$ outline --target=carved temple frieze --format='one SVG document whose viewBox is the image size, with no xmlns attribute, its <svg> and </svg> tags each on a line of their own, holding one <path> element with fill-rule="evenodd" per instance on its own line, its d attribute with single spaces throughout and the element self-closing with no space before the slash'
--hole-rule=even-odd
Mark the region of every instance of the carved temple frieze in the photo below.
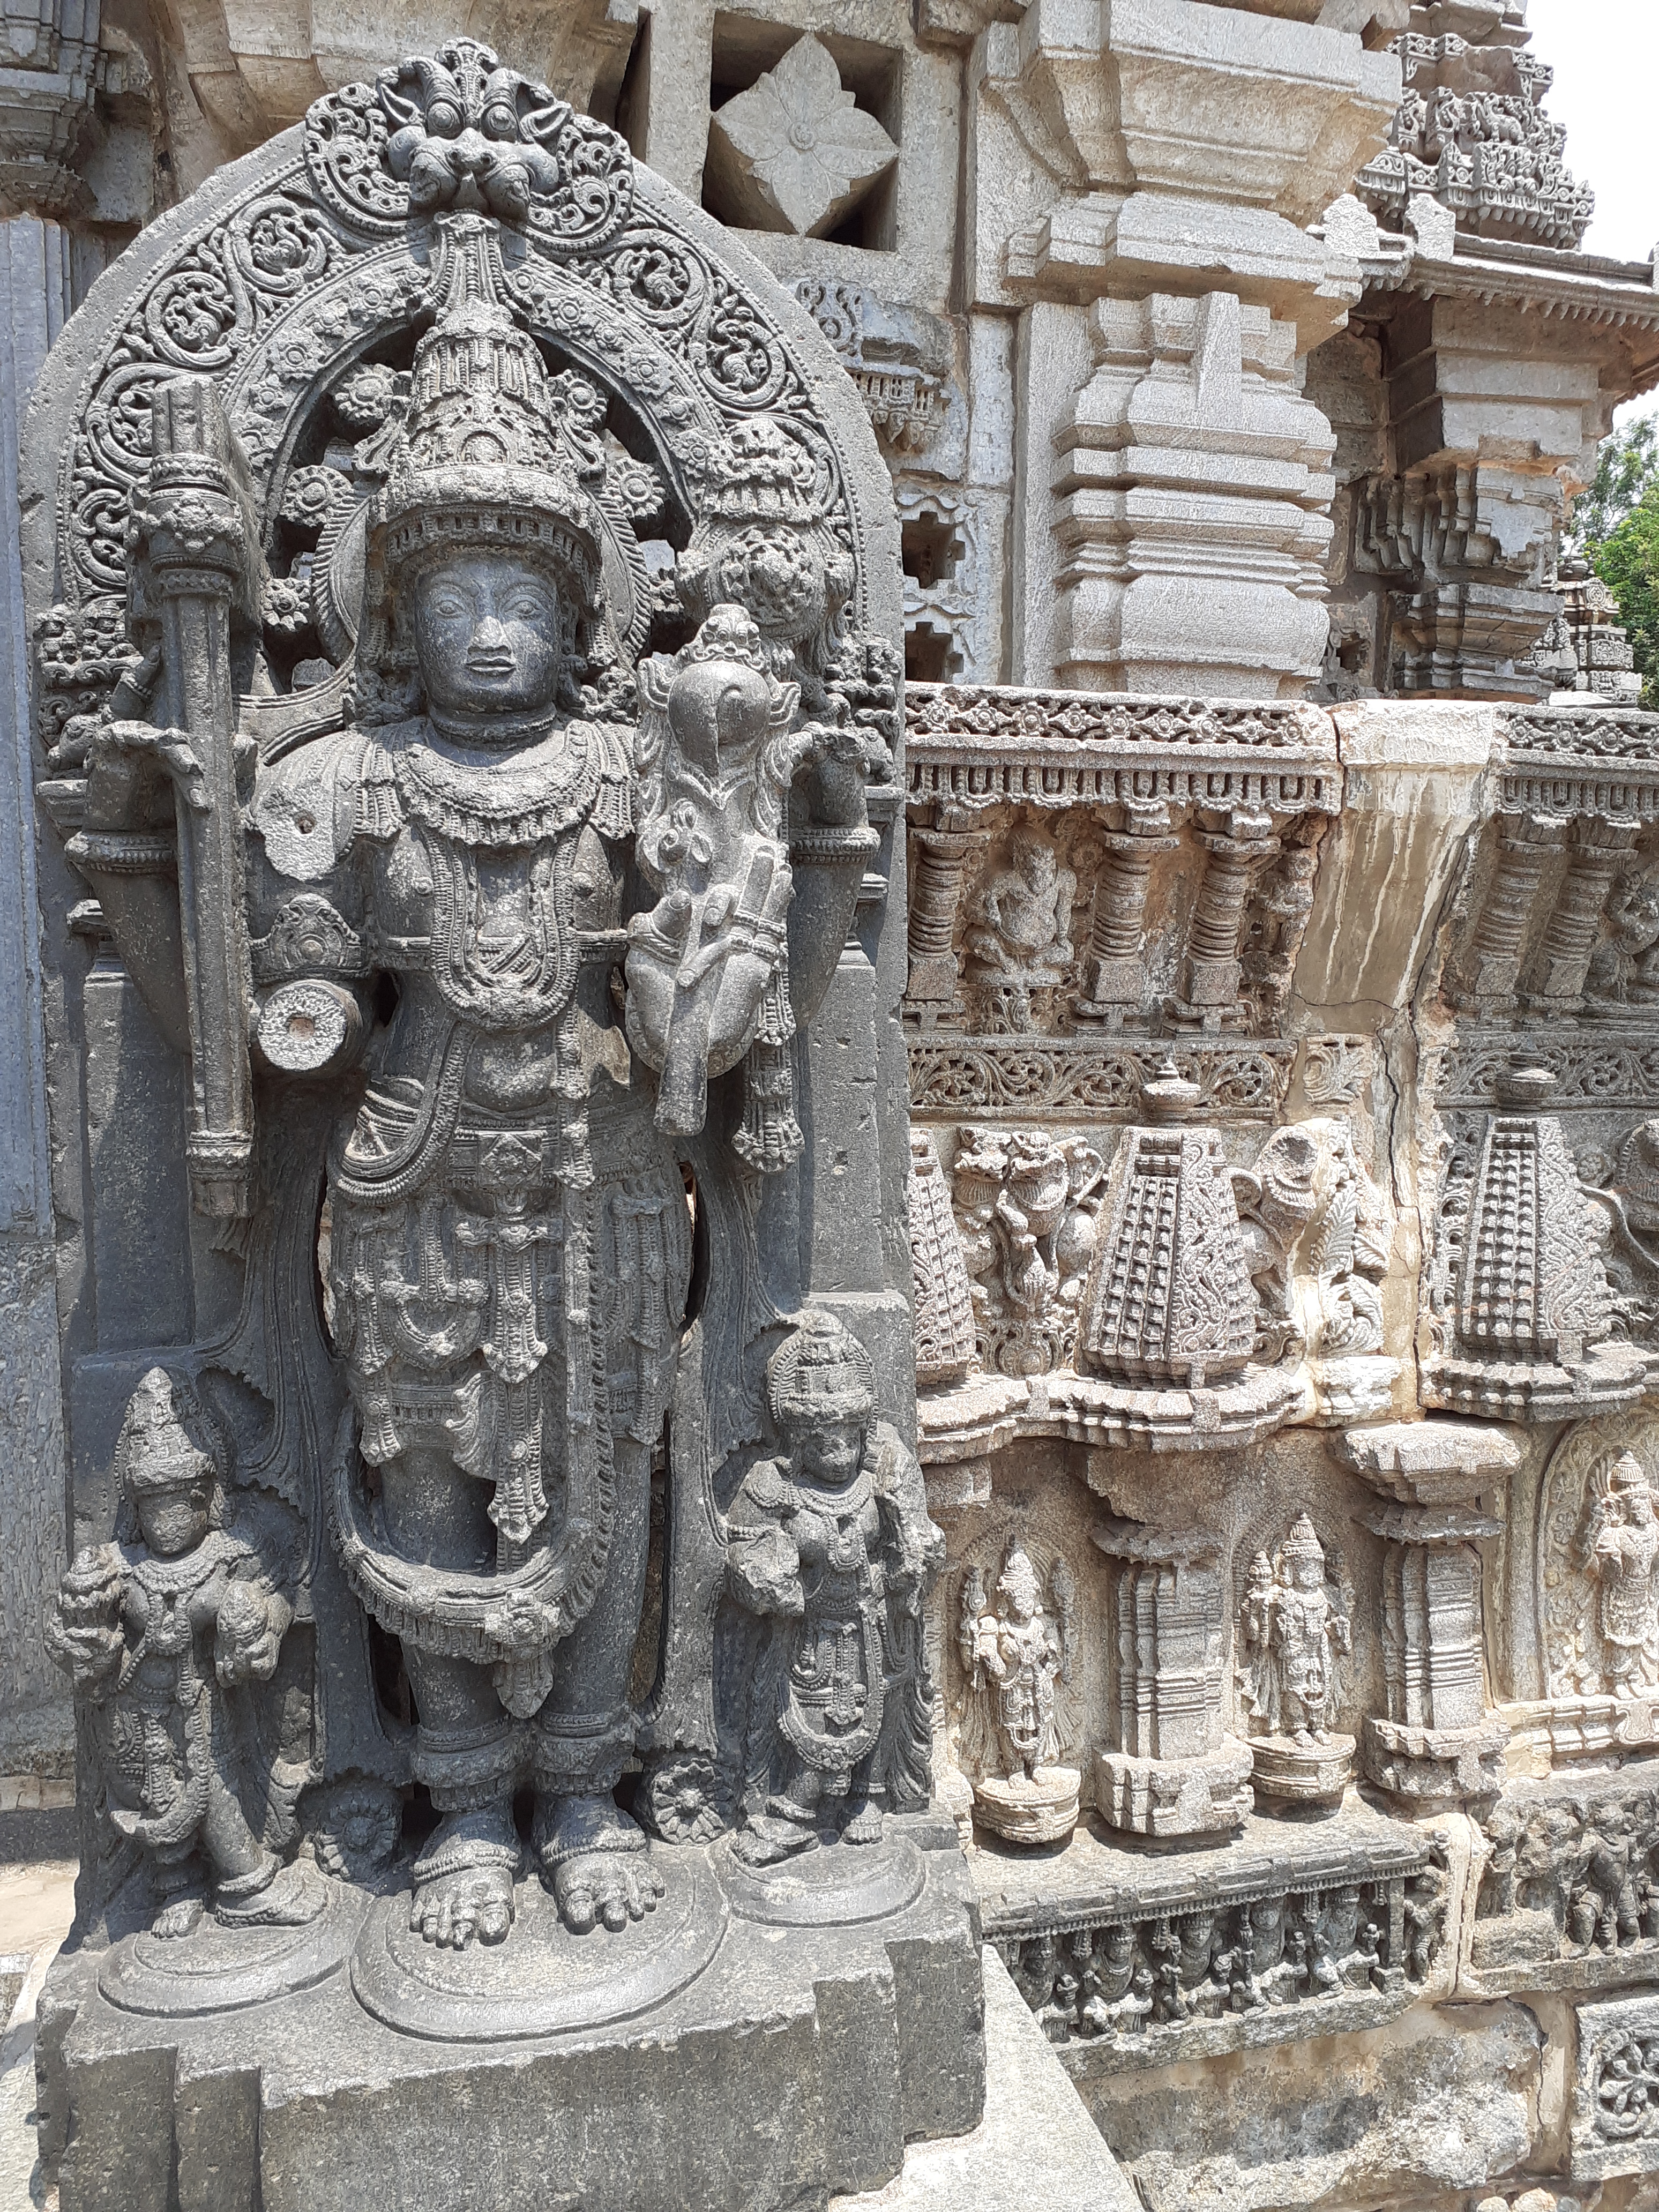
<svg viewBox="0 0 1659 2212">
<path fill-rule="evenodd" d="M 1068 1865 L 1064 1886 L 1045 1896 L 1004 1860 L 981 1877 L 986 1936 L 999 1947 L 1030 2008 L 1081 2087 L 1105 2069 L 1145 2069 L 1380 2024 L 1443 1980 L 1449 1870 L 1445 1844 L 1433 1832 L 1405 1830 L 1358 1809 L 1329 1824 L 1304 1831 L 1254 1820 L 1238 1841 L 1193 1856 L 1147 1858 L 1106 1845 Z"/>
<path fill-rule="evenodd" d="M 1299 708 L 1206 708 L 1193 702 L 913 685 L 907 695 L 907 796 L 918 885 L 912 908 L 908 1015 L 926 1032 L 940 1024 L 975 1033 L 1062 1036 L 1086 1030 L 1271 1030 L 1280 1010 L 1306 917 L 1318 836 L 1340 802 L 1340 780 L 1329 728 Z"/>
</svg>

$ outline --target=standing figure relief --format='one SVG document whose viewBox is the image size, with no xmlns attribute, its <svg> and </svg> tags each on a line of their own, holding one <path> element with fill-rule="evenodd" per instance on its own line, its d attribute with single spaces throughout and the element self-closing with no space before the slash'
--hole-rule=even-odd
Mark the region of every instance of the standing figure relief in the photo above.
<svg viewBox="0 0 1659 2212">
<path fill-rule="evenodd" d="M 853 893 L 875 844 L 863 806 L 872 738 L 834 714 L 797 727 L 800 686 L 775 674 L 780 649 L 744 605 L 717 600 L 678 653 L 624 667 L 609 600 L 615 533 L 559 409 L 568 395 L 511 308 L 498 222 L 461 199 L 434 224 L 436 318 L 416 346 L 404 412 L 387 428 L 365 527 L 362 606 L 347 724 L 265 759 L 179 706 L 225 677 L 194 657 L 179 681 L 163 640 L 96 732 L 88 817 L 103 835 L 137 828 L 170 784 L 179 822 L 219 825 L 222 866 L 180 884 L 189 975 L 247 961 L 257 994 L 191 1000 L 197 1074 L 247 1063 L 338 1098 L 326 1170 L 328 1327 L 349 1392 L 323 1486 L 330 1532 L 356 1598 L 400 1649 L 414 1714 L 411 1769 L 437 1817 L 413 1864 L 410 1927 L 439 1948 L 501 1943 L 510 1934 L 523 1853 L 514 1797 L 533 1795 L 532 1852 L 570 1931 L 641 1921 L 664 1893 L 643 1832 L 615 1795 L 639 1736 L 630 1692 L 646 1588 L 650 1486 L 686 1321 L 692 1242 L 686 1149 L 729 1177 L 779 1176 L 802 1149 L 790 1088 L 791 791 L 812 860 L 840 870 Z M 203 1211 L 246 1212 L 254 1121 L 245 1079 L 191 1152 Z M 701 1146 L 713 1079 L 744 1062 L 744 1117 Z M 432 191 L 446 178 L 417 145 L 404 166 Z M 252 567 L 245 536 L 228 530 L 226 562 Z M 904 1537 L 908 1573 L 933 1557 Z M 823 565 L 803 524 L 801 560 Z M 892 1659 L 872 1658 L 878 1695 Z"/>
</svg>

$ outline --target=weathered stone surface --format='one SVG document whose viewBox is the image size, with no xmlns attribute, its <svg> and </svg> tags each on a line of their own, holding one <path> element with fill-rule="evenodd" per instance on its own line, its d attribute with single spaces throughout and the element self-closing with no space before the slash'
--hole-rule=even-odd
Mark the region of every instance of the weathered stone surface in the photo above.
<svg viewBox="0 0 1659 2212">
<path fill-rule="evenodd" d="M 986 2108 L 981 2125 L 962 2138 L 907 2148 L 902 2172 L 882 2189 L 830 2199 L 830 2212 L 948 2212 L 969 2202 L 988 2212 L 1018 2212 L 1030 2202 L 1034 2176 L 1040 2175 L 1042 2200 L 1059 2212 L 1133 2212 L 1138 2201 L 995 1950 L 988 1946 L 982 1954 L 985 1996 Z"/>
<path fill-rule="evenodd" d="M 0 1695 L 0 1823 L 66 1791 L 66 1692 L 79 1693 L 84 2007 L 47 2017 L 51 2158 L 110 2202 L 222 2203 L 226 2172 L 308 2203 L 327 2188 L 489 2200 L 567 2171 L 584 2201 L 822 2202 L 830 2190 L 1038 2192 L 1062 2163 L 992 2127 L 954 2149 L 914 2141 L 972 2118 L 976 1908 L 1048 2063 L 1081 2085 L 1152 2201 L 1498 2212 L 1644 2202 L 1650 1987 L 1659 1936 L 1659 1449 L 1648 1385 L 1659 1346 L 1659 781 L 1626 641 L 1559 546 L 1612 408 L 1656 374 L 1653 272 L 1577 250 L 1586 213 L 1516 5 L 1118 0 L 1096 15 L 1000 0 L 592 7 L 410 30 L 228 4 L 12 26 L 7 257 L 13 404 L 76 301 L 8 494 L 23 514 L 6 647 L 20 775 L 41 799 L 36 878 L 0 939 L 43 947 L 0 985 L 0 1129 L 28 1461 L 5 1464 L 7 1663 L 57 1583 L 55 1705 L 36 1649 Z M 60 1324 L 66 1494 L 39 1373 Z"/>
<path fill-rule="evenodd" d="M 1250 2052 L 1229 2066 L 1225 2099 L 1188 2070 L 1084 2079 L 1079 2087 L 1109 2143 L 1153 2212 L 1238 2206 L 1256 2212 L 1279 2207 L 1335 2209 L 1368 2201 L 1452 2202 L 1509 2177 L 1527 2157 L 1543 2074 L 1543 2039 L 1535 2019 L 1519 2005 L 1458 2004 L 1413 2009 L 1387 2039 L 1340 2035 L 1283 2052 Z"/>
</svg>

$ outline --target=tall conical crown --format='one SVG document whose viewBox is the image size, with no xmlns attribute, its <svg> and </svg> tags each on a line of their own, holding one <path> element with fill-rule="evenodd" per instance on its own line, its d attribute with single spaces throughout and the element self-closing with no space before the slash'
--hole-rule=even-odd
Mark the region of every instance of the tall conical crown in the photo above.
<svg viewBox="0 0 1659 2212">
<path fill-rule="evenodd" d="M 533 338 L 517 325 L 503 301 L 497 226 L 489 217 L 463 211 L 441 219 L 442 307 L 416 351 L 409 415 L 392 453 L 377 514 L 371 562 L 392 571 L 430 551 L 460 544 L 520 549 L 552 562 L 574 587 L 579 606 L 593 605 L 601 566 L 593 510 L 561 445 L 554 423 L 544 364 Z"/>
</svg>

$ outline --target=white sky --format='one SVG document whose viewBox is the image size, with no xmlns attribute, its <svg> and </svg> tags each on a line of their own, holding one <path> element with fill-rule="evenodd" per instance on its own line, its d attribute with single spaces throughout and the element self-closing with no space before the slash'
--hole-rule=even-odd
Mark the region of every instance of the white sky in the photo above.
<svg viewBox="0 0 1659 2212">
<path fill-rule="evenodd" d="M 1659 165 L 1655 149 L 1655 102 L 1659 92 L 1659 0 L 1528 0 L 1528 18 L 1533 51 L 1553 66 L 1555 77 L 1546 110 L 1567 128 L 1567 162 L 1576 174 L 1587 178 L 1597 194 L 1595 216 L 1584 242 L 1586 251 L 1634 260 L 1644 259 L 1659 239 Z M 1620 412 L 1620 422 L 1636 414 L 1659 412 L 1659 392 Z"/>
</svg>

